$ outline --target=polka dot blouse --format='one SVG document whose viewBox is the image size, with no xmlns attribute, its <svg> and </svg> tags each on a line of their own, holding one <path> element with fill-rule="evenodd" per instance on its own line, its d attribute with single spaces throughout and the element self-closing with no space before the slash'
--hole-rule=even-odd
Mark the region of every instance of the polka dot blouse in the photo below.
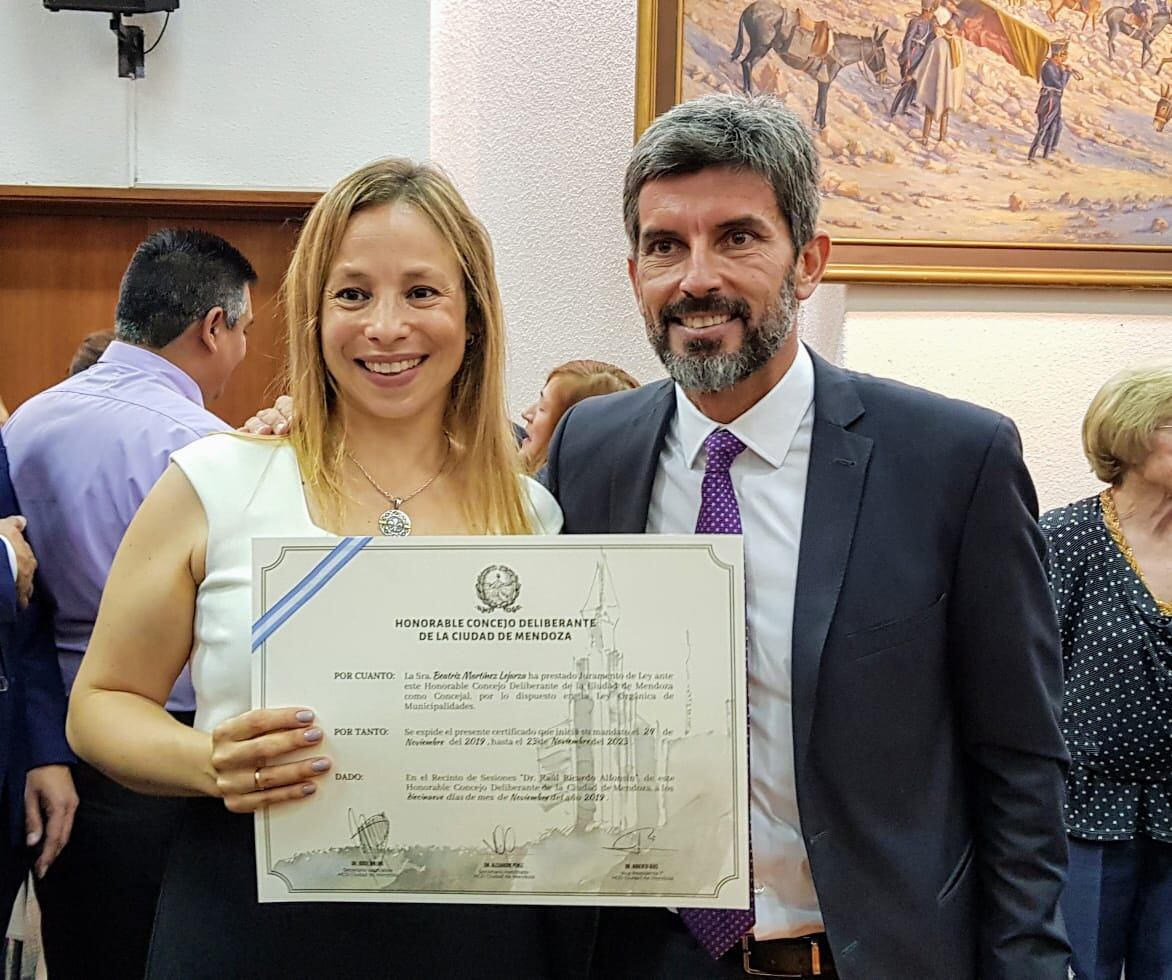
<svg viewBox="0 0 1172 980">
<path fill-rule="evenodd" d="M 1172 618 L 1161 615 L 1156 603 L 1109 534 L 1098 497 L 1091 497 L 1048 512 L 1040 521 L 1050 546 L 1049 573 L 1061 628 L 1065 681 L 1063 729 L 1072 759 L 1067 788 L 1066 819 L 1071 835 L 1092 840 L 1128 840 L 1139 834 L 1172 843 Z"/>
</svg>

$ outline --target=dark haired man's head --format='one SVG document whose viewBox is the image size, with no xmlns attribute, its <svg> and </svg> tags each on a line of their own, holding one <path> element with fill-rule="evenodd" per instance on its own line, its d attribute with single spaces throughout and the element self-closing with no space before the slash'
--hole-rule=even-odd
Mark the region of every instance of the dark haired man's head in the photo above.
<svg viewBox="0 0 1172 980">
<path fill-rule="evenodd" d="M 795 329 L 798 304 L 811 296 L 822 277 L 829 252 L 829 237 L 817 231 L 819 192 L 818 156 L 803 122 L 775 98 L 714 95 L 676 106 L 651 124 L 633 149 L 624 187 L 624 218 L 632 250 L 628 268 L 652 346 L 670 374 L 709 417 L 727 421 L 746 411 L 782 377 L 799 349 Z"/>
<path fill-rule="evenodd" d="M 786 224 L 793 246 L 800 250 L 814 237 L 819 213 L 819 157 L 809 130 L 787 106 L 771 95 L 749 96 L 721 94 L 707 96 L 677 105 L 654 121 L 639 139 L 632 152 L 625 175 L 623 200 L 624 220 L 632 254 L 637 254 L 641 232 L 639 206 L 641 190 L 650 182 L 717 169 L 758 175 L 772 191 L 777 211 Z"/>
<path fill-rule="evenodd" d="M 115 318 L 116 340 L 151 349 L 172 361 L 196 380 L 208 401 L 217 397 L 246 352 L 246 332 L 252 320 L 250 285 L 258 278 L 251 264 L 237 249 L 220 237 L 205 231 L 168 228 L 155 232 L 138 246 L 123 277 Z"/>
</svg>

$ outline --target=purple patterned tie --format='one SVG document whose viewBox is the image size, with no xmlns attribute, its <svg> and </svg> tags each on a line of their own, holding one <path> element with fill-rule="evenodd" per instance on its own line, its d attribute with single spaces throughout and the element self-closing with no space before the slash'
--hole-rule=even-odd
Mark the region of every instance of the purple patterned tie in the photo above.
<svg viewBox="0 0 1172 980">
<path fill-rule="evenodd" d="M 746 447 L 732 432 L 718 428 L 705 439 L 706 461 L 702 485 L 701 502 L 695 528 L 696 534 L 740 534 L 742 530 L 738 501 L 731 481 L 730 468 L 733 461 Z M 750 865 L 750 909 L 680 909 L 679 914 L 694 936 L 714 959 L 718 959 L 734 946 L 754 926 L 755 914 L 753 906 L 752 874 Z"/>
</svg>

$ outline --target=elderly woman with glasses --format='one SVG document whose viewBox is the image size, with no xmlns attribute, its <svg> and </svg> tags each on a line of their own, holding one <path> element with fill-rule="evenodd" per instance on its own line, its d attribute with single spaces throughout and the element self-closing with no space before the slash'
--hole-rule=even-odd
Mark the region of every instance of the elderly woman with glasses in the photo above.
<svg viewBox="0 0 1172 980">
<path fill-rule="evenodd" d="M 1096 476 L 1108 485 L 1101 493 L 1048 512 L 1041 521 L 1050 545 L 1050 577 L 1060 619 L 1066 680 L 1063 725 L 1071 757 L 1066 812 L 1071 864 L 1063 908 L 1073 951 L 1073 970 L 1078 978 L 1146 977 L 1172 977 L 1172 369 L 1171 365 L 1123 371 L 1110 379 L 1092 400 L 1083 424 L 1083 448 Z"/>
</svg>

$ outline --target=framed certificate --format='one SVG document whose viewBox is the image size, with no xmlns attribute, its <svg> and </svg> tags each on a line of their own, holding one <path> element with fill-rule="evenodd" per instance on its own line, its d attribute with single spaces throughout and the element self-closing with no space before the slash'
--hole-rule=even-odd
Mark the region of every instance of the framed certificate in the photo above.
<svg viewBox="0 0 1172 980">
<path fill-rule="evenodd" d="M 740 536 L 570 536 L 380 539 L 260 539 L 254 542 L 253 706 L 310 705 L 325 735 L 319 751 L 334 761 L 315 796 L 303 802 L 274 807 L 256 816 L 258 894 L 261 901 L 384 901 L 728 907 L 748 906 L 748 791 L 743 557 Z"/>
</svg>

